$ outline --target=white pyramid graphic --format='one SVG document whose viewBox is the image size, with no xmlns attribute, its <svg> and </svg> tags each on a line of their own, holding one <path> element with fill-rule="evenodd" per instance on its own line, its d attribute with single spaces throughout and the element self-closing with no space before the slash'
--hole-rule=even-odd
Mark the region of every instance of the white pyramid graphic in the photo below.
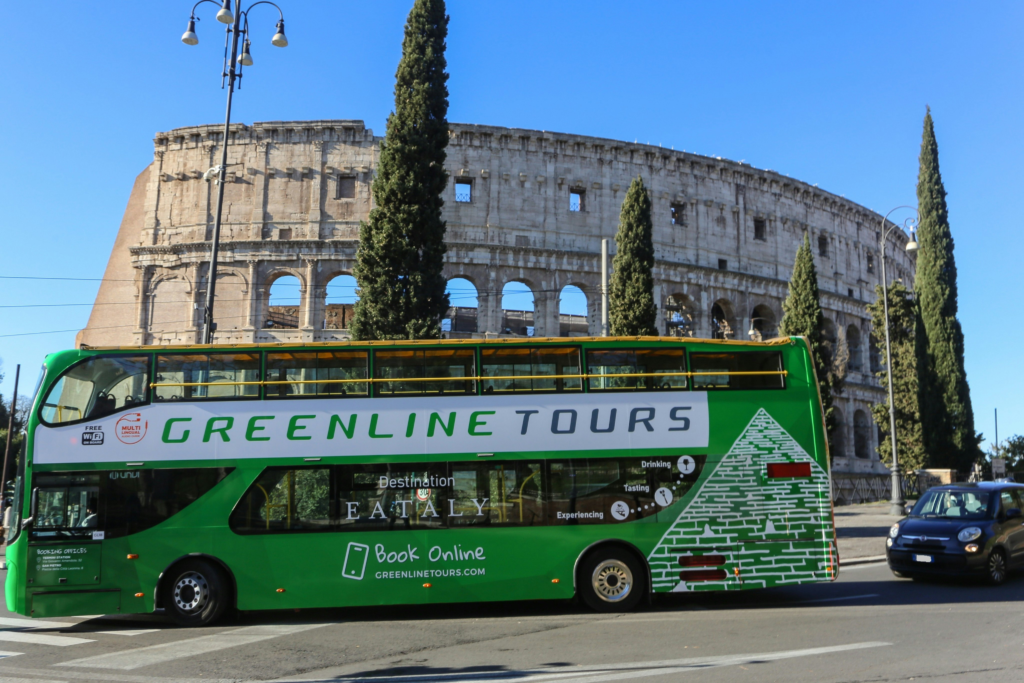
<svg viewBox="0 0 1024 683">
<path fill-rule="evenodd" d="M 758 411 L 725 456 L 685 507 L 649 556 L 654 589 L 663 591 L 710 590 L 827 580 L 831 578 L 831 543 L 834 539 L 830 524 L 820 520 L 831 520 L 827 473 L 763 408 Z M 680 576 L 685 573 L 679 563 L 680 555 L 725 555 L 727 576 L 723 580 L 686 583 Z M 809 479 L 766 480 L 764 475 L 767 463 L 796 463 L 809 462 L 814 476 Z"/>
</svg>

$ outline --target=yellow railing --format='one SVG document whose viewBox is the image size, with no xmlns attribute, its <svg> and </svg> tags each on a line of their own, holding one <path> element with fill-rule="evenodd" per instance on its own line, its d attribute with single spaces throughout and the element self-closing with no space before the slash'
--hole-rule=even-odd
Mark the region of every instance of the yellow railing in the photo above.
<svg viewBox="0 0 1024 683">
<path fill-rule="evenodd" d="M 788 376 L 788 370 L 779 371 L 699 371 L 664 373 L 573 374 L 565 375 L 532 375 L 498 376 L 482 375 L 449 377 L 411 378 L 378 378 L 339 379 L 297 380 L 274 380 L 231 382 L 200 382 L 178 383 L 161 382 L 151 383 L 151 387 L 243 386 L 250 385 L 319 384 L 354 383 L 423 382 L 506 381 L 531 380 L 623 378 L 634 377 L 681 377 L 710 376 Z"/>
</svg>

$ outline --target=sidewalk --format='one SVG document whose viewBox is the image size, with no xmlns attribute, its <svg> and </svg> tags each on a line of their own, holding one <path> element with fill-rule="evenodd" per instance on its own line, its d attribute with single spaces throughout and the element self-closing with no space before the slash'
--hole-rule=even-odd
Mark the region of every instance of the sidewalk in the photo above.
<svg viewBox="0 0 1024 683">
<path fill-rule="evenodd" d="M 834 510 L 838 545 L 841 564 L 849 564 L 853 561 L 864 561 L 868 558 L 884 559 L 885 549 L 885 539 L 892 524 L 896 523 L 900 518 L 889 515 L 890 502 L 883 502 L 836 506 Z"/>
</svg>

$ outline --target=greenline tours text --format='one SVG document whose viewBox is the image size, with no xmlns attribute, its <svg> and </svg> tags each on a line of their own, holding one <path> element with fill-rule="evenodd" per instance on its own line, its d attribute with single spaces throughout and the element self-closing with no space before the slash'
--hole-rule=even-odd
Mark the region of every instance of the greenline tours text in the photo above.
<svg viewBox="0 0 1024 683">
<path fill-rule="evenodd" d="M 349 414 L 345 420 L 340 415 L 293 415 L 288 418 L 286 439 L 292 441 L 310 441 L 317 437 L 332 440 L 342 435 L 348 440 L 364 433 L 371 439 L 390 439 L 402 434 L 403 426 L 405 439 L 417 435 L 417 426 L 426 422 L 425 434 L 429 439 L 442 434 L 451 438 L 457 431 L 476 437 L 493 436 L 488 420 L 498 411 L 471 411 L 460 420 L 457 410 L 446 413 L 432 412 L 421 420 L 418 412 L 410 412 L 404 420 L 390 420 L 390 425 L 381 425 L 380 414 L 376 412 L 361 420 L 358 413 Z M 630 408 L 625 419 L 619 419 L 618 408 L 595 408 L 581 419 L 580 411 L 570 408 L 549 410 L 550 415 L 538 416 L 540 409 L 515 410 L 520 434 L 525 436 L 532 430 L 549 430 L 553 434 L 573 434 L 587 429 L 594 434 L 608 434 L 623 429 L 631 433 L 641 430 L 648 432 L 664 430 L 671 432 L 689 431 L 691 422 L 688 412 L 692 406 L 677 406 L 659 411 L 653 406 Z M 275 415 L 257 415 L 249 418 L 244 425 L 237 424 L 234 416 L 215 416 L 196 424 L 191 417 L 170 418 L 165 421 L 162 433 L 162 442 L 170 444 L 187 443 L 199 426 L 203 443 L 214 441 L 231 442 L 233 438 L 253 442 L 272 441 L 266 431 L 269 424 L 279 418 Z"/>
</svg>

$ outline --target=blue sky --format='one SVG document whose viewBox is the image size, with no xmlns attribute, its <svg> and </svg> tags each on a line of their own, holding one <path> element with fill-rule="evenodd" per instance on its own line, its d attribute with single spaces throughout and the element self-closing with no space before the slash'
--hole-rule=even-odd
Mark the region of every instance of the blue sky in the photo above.
<svg viewBox="0 0 1024 683">
<path fill-rule="evenodd" d="M 914 201 L 924 105 L 933 107 L 959 270 L 960 309 L 977 428 L 993 438 L 993 408 L 1000 408 L 1000 437 L 1024 432 L 1024 366 L 1015 355 L 1024 331 L 1019 274 L 1024 216 L 1017 205 L 1021 190 L 1024 4 L 1011 2 L 859 2 L 855 3 L 520 1 L 509 3 L 449 0 L 450 121 L 561 131 L 660 144 L 777 170 L 881 211 Z M 0 277 L 76 277 L 75 281 L 0 279 L 0 305 L 25 308 L 0 308 L 0 353 L 6 378 L 0 388 L 9 397 L 17 362 L 31 384 L 44 353 L 73 345 L 74 332 L 12 337 L 2 335 L 81 328 L 85 323 L 135 176 L 151 161 L 153 133 L 181 126 L 223 121 L 224 94 L 218 87 L 224 36 L 210 4 L 199 8 L 199 47 L 181 45 L 191 1 L 17 3 L 6 8 L 0 116 L 0 205 L 3 209 Z M 411 1 L 282 0 L 290 46 L 282 50 L 269 45 L 277 13 L 266 5 L 252 11 L 254 68 L 248 69 L 232 117 L 234 121 L 360 118 L 379 135 L 385 130 L 404 23 Z"/>
</svg>

